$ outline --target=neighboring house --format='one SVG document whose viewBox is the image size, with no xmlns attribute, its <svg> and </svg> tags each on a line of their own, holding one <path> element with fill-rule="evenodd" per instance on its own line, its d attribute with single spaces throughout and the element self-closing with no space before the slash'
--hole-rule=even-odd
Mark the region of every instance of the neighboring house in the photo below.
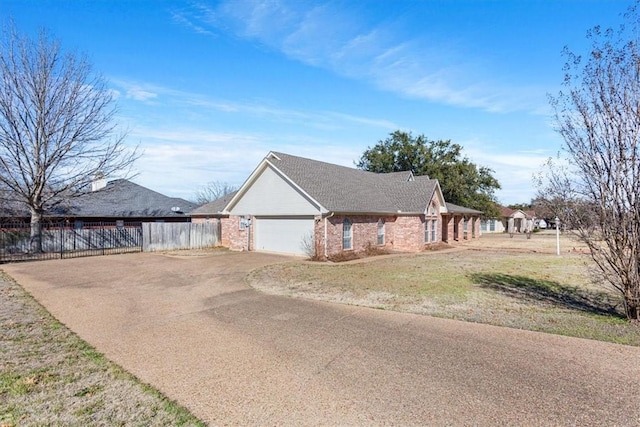
<svg viewBox="0 0 640 427">
<path fill-rule="evenodd" d="M 480 225 L 480 230 L 482 234 L 489 233 L 501 233 L 505 232 L 506 228 L 502 223 L 501 219 L 497 218 L 486 218 L 481 220 Z"/>
<path fill-rule="evenodd" d="M 481 233 L 501 233 L 505 232 L 522 233 L 533 229 L 535 219 L 535 212 L 531 210 L 527 211 L 505 207 L 500 207 L 500 218 L 483 219 L 481 222 Z"/>
<path fill-rule="evenodd" d="M 410 172 L 379 174 L 275 152 L 271 152 L 264 158 L 242 186 L 229 200 L 218 201 L 202 206 L 191 213 L 193 223 L 216 219 L 221 222 L 221 236 L 222 244 L 236 250 L 254 250 L 306 255 L 331 256 L 346 251 L 362 251 L 370 247 L 402 251 L 420 251 L 433 244 L 479 237 L 479 217 L 481 212 L 451 205 L 451 211 L 444 200 L 438 181 L 424 176 L 415 176 Z M 463 229 L 466 223 L 467 234 Z"/>
<path fill-rule="evenodd" d="M 28 214 L 23 205 L 11 200 L 7 200 L 8 196 L 0 194 L 0 222 L 19 220 Z"/>
<path fill-rule="evenodd" d="M 196 208 L 197 204 L 178 198 L 169 197 L 124 179 L 119 179 L 108 182 L 103 179 L 93 182 L 91 191 L 77 197 L 65 201 L 44 213 L 44 221 L 53 222 L 66 221 L 73 224 L 77 228 L 81 227 L 86 223 L 123 221 L 132 222 L 189 222 L 190 218 L 186 213 Z M 25 206 L 17 208 L 18 204 L 14 204 L 14 210 L 1 212 L 5 220 L 29 222 L 29 213 Z"/>
</svg>

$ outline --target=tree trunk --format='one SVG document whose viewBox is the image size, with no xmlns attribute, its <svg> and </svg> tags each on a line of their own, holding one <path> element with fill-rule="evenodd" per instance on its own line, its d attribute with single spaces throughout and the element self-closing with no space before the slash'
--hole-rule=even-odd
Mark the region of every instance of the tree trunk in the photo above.
<svg viewBox="0 0 640 427">
<path fill-rule="evenodd" d="M 31 209 L 30 235 L 30 253 L 43 253 L 42 244 L 42 233 L 41 224 L 42 214 L 39 210 Z"/>
<path fill-rule="evenodd" d="M 627 318 L 632 321 L 640 321 L 640 298 L 636 297 L 625 296 L 625 302 Z"/>
</svg>

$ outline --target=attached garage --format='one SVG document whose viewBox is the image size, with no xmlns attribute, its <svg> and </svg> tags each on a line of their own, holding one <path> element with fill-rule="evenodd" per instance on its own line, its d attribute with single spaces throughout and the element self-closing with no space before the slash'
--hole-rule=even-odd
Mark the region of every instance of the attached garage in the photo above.
<svg viewBox="0 0 640 427">
<path fill-rule="evenodd" d="M 303 245 L 303 241 L 313 239 L 314 227 L 314 217 L 256 217 L 253 224 L 254 238 L 254 250 L 263 251 L 302 255 L 306 255 L 305 250 Z"/>
</svg>

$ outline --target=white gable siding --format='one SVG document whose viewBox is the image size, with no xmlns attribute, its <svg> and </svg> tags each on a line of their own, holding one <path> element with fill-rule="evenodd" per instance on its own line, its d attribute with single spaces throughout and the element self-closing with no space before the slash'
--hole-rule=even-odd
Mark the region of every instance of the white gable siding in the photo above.
<svg viewBox="0 0 640 427">
<path fill-rule="evenodd" d="M 250 215 L 267 216 L 272 215 L 276 216 L 281 215 L 312 215 L 317 214 L 321 211 L 300 192 L 268 166 L 255 180 L 253 183 L 230 210 L 231 215 Z"/>
</svg>

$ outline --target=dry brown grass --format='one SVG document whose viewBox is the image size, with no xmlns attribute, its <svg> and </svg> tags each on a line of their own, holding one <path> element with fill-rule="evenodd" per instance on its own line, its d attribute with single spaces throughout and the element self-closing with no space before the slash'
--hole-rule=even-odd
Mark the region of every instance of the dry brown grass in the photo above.
<svg viewBox="0 0 640 427">
<path fill-rule="evenodd" d="M 556 235 L 555 230 L 545 230 L 540 232 L 532 233 L 529 238 L 524 234 L 514 234 L 512 238 L 507 234 L 503 233 L 487 234 L 482 235 L 480 239 L 476 239 L 464 242 L 464 247 L 473 247 L 483 249 L 492 249 L 555 254 L 556 252 Z M 577 240 L 569 233 L 560 233 L 560 250 L 562 254 L 577 253 L 588 253 L 588 249 L 585 244 Z"/>
<path fill-rule="evenodd" d="M 369 242 L 362 251 L 345 251 L 332 255 L 328 257 L 328 261 L 336 263 L 340 263 L 345 262 L 366 258 L 378 256 L 385 255 L 389 253 L 389 251 L 383 248 L 376 246 Z M 323 257 L 319 256 L 315 256 L 309 259 L 312 261 L 326 261 Z"/>
<path fill-rule="evenodd" d="M 561 236 L 561 256 L 555 255 L 555 234 L 547 232 L 527 238 L 523 235 L 487 235 L 478 240 L 466 242 L 455 249 L 409 255 L 392 255 L 338 264 L 299 262 L 269 266 L 250 273 L 249 282 L 256 288 L 268 293 L 323 300 L 458 319 L 463 320 L 603 340 L 640 346 L 640 328 L 629 324 L 622 318 L 623 310 L 618 295 L 607 289 L 591 282 L 589 271 L 591 262 L 582 245 L 567 236 Z"/>
<path fill-rule="evenodd" d="M 165 426 L 170 425 L 204 425 L 187 411 L 148 386 L 143 384 L 104 357 L 57 321 L 16 283 L 0 272 L 0 427 L 20 426 L 71 425 Z"/>
</svg>

